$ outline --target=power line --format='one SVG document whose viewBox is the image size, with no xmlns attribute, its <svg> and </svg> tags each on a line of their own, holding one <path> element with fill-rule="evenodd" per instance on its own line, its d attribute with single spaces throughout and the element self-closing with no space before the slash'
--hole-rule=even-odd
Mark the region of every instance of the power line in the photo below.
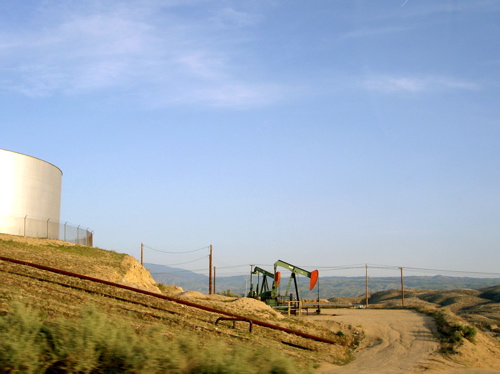
<svg viewBox="0 0 500 374">
<path fill-rule="evenodd" d="M 343 265 L 336 266 L 338 267 L 332 266 L 307 266 L 307 268 L 323 269 L 327 269 L 344 268 L 355 268 L 360 267 L 364 268 L 365 267 L 365 263 L 361 264 L 357 264 Z"/>
<path fill-rule="evenodd" d="M 500 273 L 495 273 L 471 271 L 463 271 L 449 270 L 429 269 L 422 268 L 404 267 L 405 270 L 416 271 L 428 272 L 445 273 L 449 273 L 468 274 L 485 275 L 489 275 L 500 276 Z"/>
<path fill-rule="evenodd" d="M 178 254 L 191 253 L 203 250 L 209 248 L 209 246 L 206 246 L 198 249 L 186 251 L 165 251 L 156 249 L 146 245 L 144 245 L 144 247 L 158 252 L 170 254 Z"/>
<path fill-rule="evenodd" d="M 324 272 L 347 270 L 364 268 L 367 266 L 372 269 L 378 269 L 395 270 L 400 271 L 401 267 L 410 272 L 433 272 L 439 274 L 446 274 L 446 273 L 467 275 L 465 274 L 500 277 L 500 273 L 492 272 L 466 271 L 455 270 L 435 269 L 411 267 L 390 265 L 372 264 L 355 264 L 351 265 L 346 265 L 327 267 L 329 266 L 308 266 L 305 268 L 314 268 Z M 241 268 L 251 266 L 273 267 L 273 265 L 265 264 L 242 264 L 240 265 L 217 266 L 217 270 L 221 269 Z M 209 248 L 209 246 L 198 249 L 184 252 L 164 252 L 167 253 L 187 253 L 199 251 L 203 249 Z M 185 264 L 197 261 L 209 256 L 205 256 L 196 260 L 180 263 L 172 266 Z M 177 271 L 190 271 L 194 272 L 207 270 L 205 269 L 200 269 L 190 270 L 180 269 Z M 155 249 L 148 247 L 153 250 Z"/>
<path fill-rule="evenodd" d="M 217 270 L 221 269 L 234 268 L 242 267 L 246 267 L 250 266 L 246 264 L 244 265 L 239 265 L 223 266 L 217 266 Z"/>
<path fill-rule="evenodd" d="M 384 265 L 383 265 L 367 264 L 368 267 L 374 269 L 383 269 L 398 270 L 399 272 L 400 266 Z"/>
<path fill-rule="evenodd" d="M 402 267 L 406 270 L 415 271 L 429 272 L 440 273 L 465 274 L 485 275 L 492 276 L 500 276 L 500 273 L 490 272 L 466 271 L 435 269 L 421 268 L 402 266 L 372 264 L 367 264 L 368 267 L 374 269 L 379 269 L 398 270 Z M 326 271 L 341 270 L 349 269 L 364 268 L 365 265 L 361 266 L 353 265 L 347 265 L 349 266 L 327 267 L 318 267 L 318 269 L 322 269 L 322 271 Z"/>
<path fill-rule="evenodd" d="M 343 270 L 365 268 L 365 266 L 374 269 L 379 269 L 398 270 L 402 267 L 406 270 L 413 271 L 429 272 L 440 273 L 465 274 L 471 274 L 489 276 L 500 276 L 500 273 L 492 272 L 466 271 L 455 270 L 433 269 L 401 266 L 387 265 L 373 264 L 366 264 L 361 265 L 350 265 L 329 267 L 325 266 L 308 266 L 305 268 L 314 268 L 322 271 L 323 272 L 339 270 Z"/>
<path fill-rule="evenodd" d="M 174 264 L 168 265 L 169 266 L 174 266 L 186 264 L 198 261 L 206 258 L 210 256 L 207 255 L 205 256 L 204 256 L 200 258 L 190 261 Z"/>
<path fill-rule="evenodd" d="M 343 270 L 350 269 L 356 269 L 365 268 L 365 265 L 349 265 L 345 266 L 329 267 L 315 267 L 316 269 L 323 271 Z M 310 268 L 314 268 L 314 267 L 310 267 Z"/>
<path fill-rule="evenodd" d="M 167 273 L 172 273 L 191 272 L 196 273 L 201 271 L 202 272 L 206 272 L 206 268 L 198 269 L 180 269 L 176 268 L 175 270 L 170 269 Z M 244 267 L 248 267 L 250 265 L 232 265 L 234 266 L 217 267 L 217 270 L 221 269 L 234 268 Z M 249 272 L 247 272 L 239 271 L 238 274 L 245 275 Z M 150 274 L 160 274 L 162 273 L 155 272 L 153 273 Z M 167 266 L 171 266 L 169 265 L 164 265 Z M 204 257 L 205 258 L 208 256 Z"/>
<path fill-rule="evenodd" d="M 368 266 L 372 268 L 387 269 L 392 269 L 396 270 L 402 267 L 408 270 L 419 271 L 439 273 L 443 273 L 466 274 L 487 275 L 494 276 L 500 276 L 500 273 L 492 272 L 467 271 L 459 270 L 432 269 L 426 268 L 420 268 L 404 266 L 379 265 L 373 265 L 368 264 Z"/>
</svg>

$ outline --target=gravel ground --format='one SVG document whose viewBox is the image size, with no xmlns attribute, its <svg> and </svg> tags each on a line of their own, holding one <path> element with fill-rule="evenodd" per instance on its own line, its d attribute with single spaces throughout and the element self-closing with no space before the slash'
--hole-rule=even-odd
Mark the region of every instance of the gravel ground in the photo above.
<svg viewBox="0 0 500 374">
<path fill-rule="evenodd" d="M 476 344 L 468 343 L 461 347 L 461 353 L 455 357 L 447 358 L 437 353 L 439 344 L 432 331 L 435 327 L 432 318 L 412 310 L 388 310 L 339 309 L 335 310 L 324 310 L 322 315 L 308 317 L 318 321 L 332 320 L 363 328 L 366 337 L 355 353 L 355 360 L 346 366 L 324 365 L 318 369 L 318 373 L 324 374 L 335 373 L 405 374 L 412 373 L 450 373 L 464 374 L 468 373 L 487 374 L 500 374 L 500 348 L 491 341 L 479 335 Z"/>
</svg>

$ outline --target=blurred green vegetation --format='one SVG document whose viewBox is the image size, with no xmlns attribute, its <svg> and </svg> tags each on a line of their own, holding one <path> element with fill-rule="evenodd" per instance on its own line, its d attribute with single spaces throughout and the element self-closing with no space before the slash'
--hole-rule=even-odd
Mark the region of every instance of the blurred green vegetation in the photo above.
<svg viewBox="0 0 500 374">
<path fill-rule="evenodd" d="M 110 317 L 92 306 L 85 306 L 81 308 L 79 317 L 47 319 L 38 311 L 15 300 L 8 305 L 8 311 L 0 317 L 0 373 L 180 373 L 184 374 L 197 373 L 245 374 L 262 373 L 308 373 L 310 369 L 298 368 L 292 359 L 278 352 L 269 355 L 267 351 L 247 344 L 230 344 L 209 338 L 200 339 L 196 334 L 186 332 L 173 336 L 165 334 L 160 327 L 135 327 L 125 323 L 119 319 Z"/>
</svg>

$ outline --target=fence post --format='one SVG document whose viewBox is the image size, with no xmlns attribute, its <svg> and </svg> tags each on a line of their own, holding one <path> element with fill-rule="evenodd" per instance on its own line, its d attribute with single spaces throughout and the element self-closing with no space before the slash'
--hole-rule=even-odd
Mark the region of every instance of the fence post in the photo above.
<svg viewBox="0 0 500 374">
<path fill-rule="evenodd" d="M 50 218 L 48 218 L 47 221 L 47 239 L 49 239 L 49 224 Z"/>
<path fill-rule="evenodd" d="M 26 237 L 26 226 L 27 214 L 24 218 L 24 237 Z"/>
<path fill-rule="evenodd" d="M 65 222 L 64 227 L 64 241 L 66 241 L 66 230 L 67 222 Z"/>
<path fill-rule="evenodd" d="M 405 300 L 404 299 L 405 295 L 404 284 L 403 267 L 400 267 L 401 275 L 401 294 L 402 300 L 401 298 L 402 306 L 406 305 L 405 304 Z"/>
<path fill-rule="evenodd" d="M 79 229 L 80 225 L 78 225 L 77 230 L 77 237 L 76 244 L 79 244 Z"/>
</svg>

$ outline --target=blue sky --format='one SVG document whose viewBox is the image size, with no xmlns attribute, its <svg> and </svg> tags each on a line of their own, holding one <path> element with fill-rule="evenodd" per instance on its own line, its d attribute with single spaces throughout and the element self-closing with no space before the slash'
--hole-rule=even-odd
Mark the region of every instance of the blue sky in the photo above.
<svg viewBox="0 0 500 374">
<path fill-rule="evenodd" d="M 0 148 L 27 154 L 52 162 L 64 171 L 61 220 L 95 230 L 95 246 L 139 256 L 140 243 L 161 251 L 182 252 L 214 245 L 214 262 L 220 275 L 247 273 L 249 264 L 272 264 L 279 259 L 304 267 L 332 267 L 355 264 L 378 264 L 459 271 L 500 272 L 500 197 L 499 46 L 500 5 L 498 1 L 233 1 L 6 1 L 0 3 Z M 145 261 L 168 265 L 191 262 L 181 267 L 198 269 L 206 267 L 205 250 L 187 254 L 167 254 L 147 249 Z"/>
</svg>

